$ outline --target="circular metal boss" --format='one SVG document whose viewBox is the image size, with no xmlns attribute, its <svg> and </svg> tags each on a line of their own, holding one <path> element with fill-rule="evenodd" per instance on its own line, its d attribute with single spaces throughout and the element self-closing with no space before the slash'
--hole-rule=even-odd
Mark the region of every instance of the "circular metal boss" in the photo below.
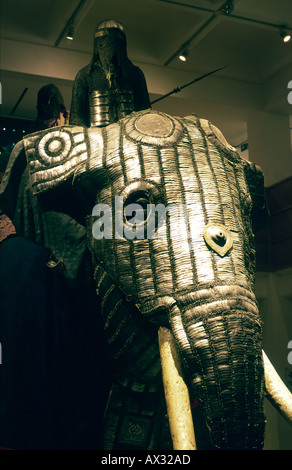
<svg viewBox="0 0 292 470">
<path fill-rule="evenodd" d="M 170 118 L 159 114 L 146 114 L 136 119 L 135 126 L 138 131 L 149 136 L 158 137 L 166 137 L 170 136 L 173 130 L 173 123 Z"/>
<path fill-rule="evenodd" d="M 58 130 L 59 131 L 51 131 L 47 133 L 43 136 L 39 142 L 38 146 L 38 150 L 40 159 L 44 164 L 49 166 L 53 166 L 60 163 L 67 158 L 72 146 L 71 136 L 67 132 Z"/>
<path fill-rule="evenodd" d="M 147 112 L 136 114 L 132 118 L 131 116 L 126 124 L 126 132 L 129 137 L 139 142 L 161 146 L 168 146 L 174 144 L 180 137 L 183 131 L 182 126 L 178 120 L 166 114 L 153 111 L 147 111 Z"/>
</svg>

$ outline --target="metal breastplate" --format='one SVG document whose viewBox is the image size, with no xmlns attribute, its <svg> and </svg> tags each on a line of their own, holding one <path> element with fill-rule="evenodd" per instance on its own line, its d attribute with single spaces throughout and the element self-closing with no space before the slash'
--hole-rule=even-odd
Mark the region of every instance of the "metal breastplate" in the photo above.
<svg viewBox="0 0 292 470">
<path fill-rule="evenodd" d="M 97 90 L 90 93 L 90 107 L 91 127 L 101 127 L 117 121 L 134 111 L 134 99 L 132 91 L 117 91 L 100 94 Z"/>
</svg>

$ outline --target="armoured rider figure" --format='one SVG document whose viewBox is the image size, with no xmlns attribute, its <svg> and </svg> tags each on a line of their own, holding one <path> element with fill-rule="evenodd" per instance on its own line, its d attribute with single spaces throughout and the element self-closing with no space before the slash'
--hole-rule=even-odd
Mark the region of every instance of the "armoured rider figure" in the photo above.
<svg viewBox="0 0 292 470">
<path fill-rule="evenodd" d="M 73 88 L 70 115 L 70 124 L 89 127 L 94 126 L 102 127 L 117 121 L 134 111 L 150 108 L 150 101 L 145 78 L 141 69 L 133 64 L 127 56 L 127 44 L 123 26 L 116 20 L 110 19 L 100 22 L 96 28 L 94 38 L 94 50 L 91 62 L 77 73 Z"/>
</svg>

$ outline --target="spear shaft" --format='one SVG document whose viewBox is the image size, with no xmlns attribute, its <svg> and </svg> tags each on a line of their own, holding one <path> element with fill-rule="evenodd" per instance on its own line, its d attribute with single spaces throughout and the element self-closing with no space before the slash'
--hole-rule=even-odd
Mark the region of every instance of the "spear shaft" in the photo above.
<svg viewBox="0 0 292 470">
<path fill-rule="evenodd" d="M 195 83 L 212 74 L 213 74 L 218 71 L 223 69 L 224 68 L 228 66 L 226 65 L 212 71 L 205 74 L 201 76 L 182 86 L 174 88 L 174 89 L 166 94 L 155 100 L 151 102 L 151 105 L 173 94 L 179 92 L 186 87 L 190 86 L 191 84 Z"/>
</svg>

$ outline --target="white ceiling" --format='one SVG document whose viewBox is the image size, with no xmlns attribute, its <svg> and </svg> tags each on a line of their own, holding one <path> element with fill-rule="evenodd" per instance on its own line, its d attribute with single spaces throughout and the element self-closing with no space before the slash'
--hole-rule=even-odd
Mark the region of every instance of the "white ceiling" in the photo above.
<svg viewBox="0 0 292 470">
<path fill-rule="evenodd" d="M 172 96 L 157 103 L 153 107 L 170 113 L 183 115 L 194 112 L 219 123 L 220 129 L 228 133 L 234 144 L 236 139 L 243 139 L 246 131 L 246 116 L 250 108 L 261 108 L 278 113 L 291 114 L 291 107 L 287 100 L 287 84 L 292 78 L 292 41 L 284 45 L 279 34 L 279 26 L 284 25 L 292 32 L 292 0 L 235 0 L 233 10 L 229 16 L 221 12 L 225 0 L 137 0 L 0 0 L 1 18 L 0 53 L 2 95 L 1 116 L 31 119 L 36 117 L 36 98 L 39 88 L 45 84 L 52 82 L 59 86 L 68 108 L 70 108 L 72 84 L 77 71 L 90 61 L 93 47 L 93 31 L 100 21 L 111 17 L 119 20 L 124 26 L 127 38 L 129 58 L 144 71 L 152 100 L 212 70 L 224 65 L 228 67 Z M 66 40 L 66 26 L 73 17 L 75 26 L 75 41 Z M 178 60 L 177 53 L 189 42 L 190 53 L 188 61 L 183 63 Z"/>
</svg>

